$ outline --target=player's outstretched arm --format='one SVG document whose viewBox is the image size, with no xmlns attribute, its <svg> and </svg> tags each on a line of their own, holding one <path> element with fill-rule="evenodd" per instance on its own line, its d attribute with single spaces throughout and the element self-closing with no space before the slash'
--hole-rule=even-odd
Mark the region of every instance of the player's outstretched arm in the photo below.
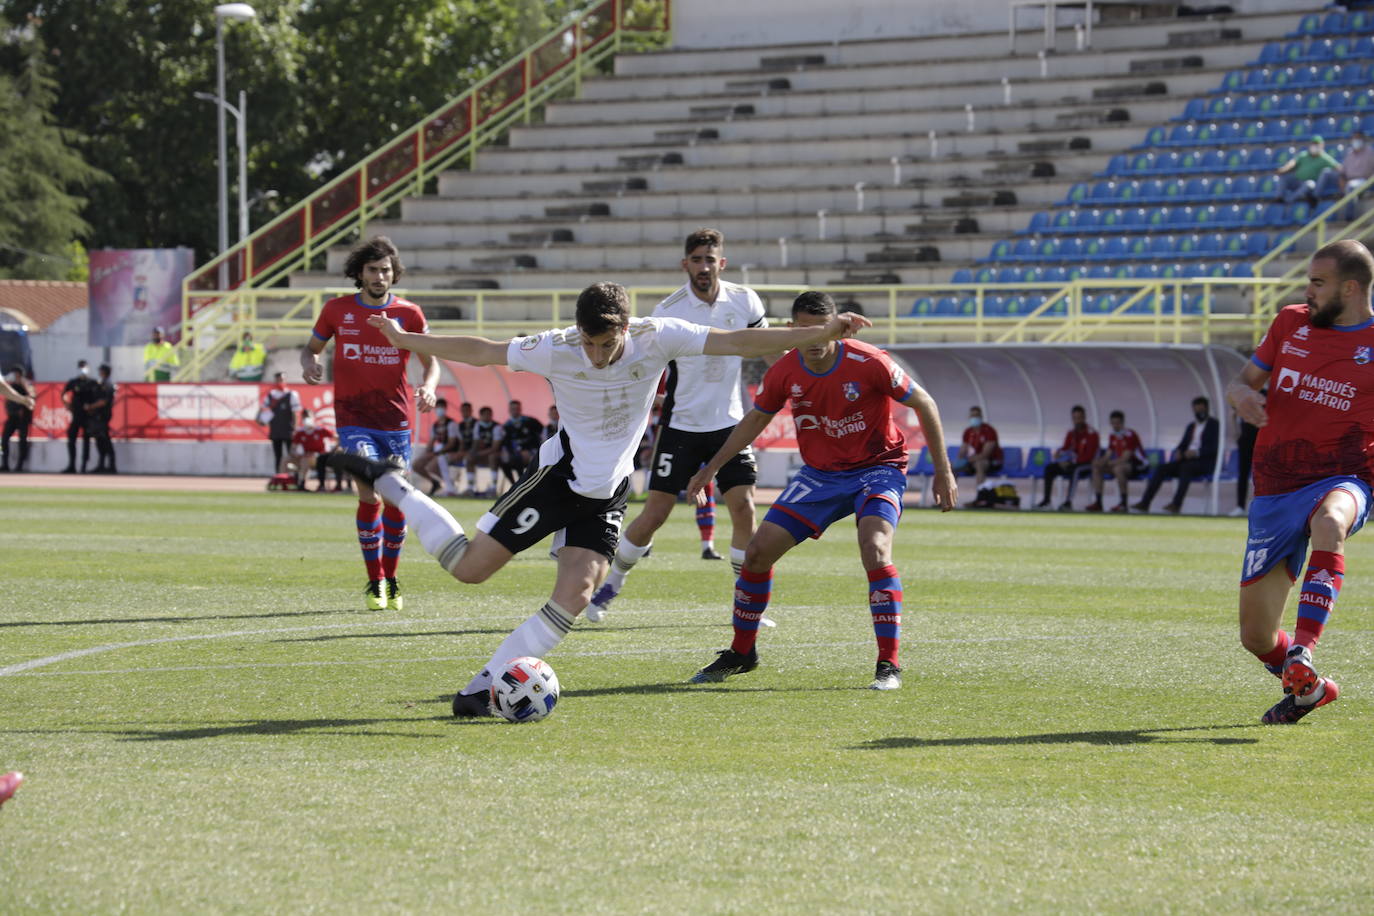
<svg viewBox="0 0 1374 916">
<path fill-rule="evenodd" d="M 773 415 L 754 408 L 741 419 L 719 450 L 689 481 L 686 488 L 686 497 L 689 502 L 704 504 L 705 500 L 701 496 L 702 491 L 724 464 L 749 445 L 758 437 L 773 419 Z"/>
<path fill-rule="evenodd" d="M 948 457 L 943 430 L 936 402 L 923 388 L 913 382 L 911 391 L 902 402 L 916 411 L 925 438 L 931 461 L 935 471 L 932 482 L 932 492 L 936 505 L 943 511 L 949 511 L 957 506 L 957 483 Z"/>
<path fill-rule="evenodd" d="M 1258 427 L 1266 426 L 1267 422 L 1264 397 L 1258 392 L 1268 383 L 1270 373 L 1251 362 L 1246 364 L 1226 388 L 1226 398 L 1242 419 Z"/>
<path fill-rule="evenodd" d="M 821 342 L 852 336 L 861 328 L 872 326 L 872 322 L 863 316 L 849 311 L 836 316 L 823 325 L 786 328 L 748 328 L 732 331 L 712 329 L 708 337 L 703 351 L 703 355 L 724 355 L 748 357 L 759 357 Z"/>
<path fill-rule="evenodd" d="M 446 360 L 465 363 L 473 366 L 506 365 L 507 342 L 465 335 L 443 336 L 410 333 L 401 330 L 395 321 L 384 316 L 376 315 L 368 318 L 368 323 L 382 332 L 391 344 L 422 356 L 426 355 Z"/>
</svg>

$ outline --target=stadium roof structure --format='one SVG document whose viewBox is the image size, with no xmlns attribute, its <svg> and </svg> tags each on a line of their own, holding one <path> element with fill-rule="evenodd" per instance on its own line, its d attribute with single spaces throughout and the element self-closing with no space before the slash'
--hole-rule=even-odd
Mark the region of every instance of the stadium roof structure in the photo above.
<svg viewBox="0 0 1374 916">
<path fill-rule="evenodd" d="M 44 330 L 66 314 L 88 307 L 88 285 L 83 282 L 19 280 L 0 280 L 0 312 L 37 331 Z"/>
</svg>

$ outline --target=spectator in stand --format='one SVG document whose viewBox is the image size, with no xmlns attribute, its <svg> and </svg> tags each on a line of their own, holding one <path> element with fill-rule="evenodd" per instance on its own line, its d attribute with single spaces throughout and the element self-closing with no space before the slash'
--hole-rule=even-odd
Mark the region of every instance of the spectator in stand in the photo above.
<svg viewBox="0 0 1374 916">
<path fill-rule="evenodd" d="M 274 385 L 263 398 L 259 421 L 268 427 L 268 432 L 273 448 L 273 468 L 278 470 L 282 467 L 283 457 L 289 454 L 296 426 L 296 418 L 302 407 L 298 393 L 287 388 L 284 373 L 278 371 L 274 376 Z"/>
<path fill-rule="evenodd" d="M 1370 147 L 1363 132 L 1356 130 L 1351 136 L 1347 150 L 1338 167 L 1322 172 L 1316 183 L 1316 194 L 1318 198 L 1341 197 L 1357 189 L 1367 190 L 1374 175 L 1374 148 Z M 1342 219 L 1349 221 L 1357 217 L 1356 206 L 1353 200 L 1345 209 Z"/>
<path fill-rule="evenodd" d="M 22 367 L 15 366 L 10 371 L 6 379 L 0 382 L 0 392 L 5 399 L 6 419 L 0 444 L 0 472 L 10 472 L 10 439 L 17 434 L 18 442 L 18 452 L 14 472 L 24 472 L 29 452 L 28 436 L 33 417 L 34 400 L 32 396 L 33 386 L 24 379 Z"/>
<path fill-rule="evenodd" d="M 90 368 L 86 360 L 80 359 L 77 365 L 77 374 L 65 384 L 61 397 L 71 414 L 71 418 L 67 431 L 68 466 L 60 473 L 69 474 L 77 473 L 76 456 L 76 441 L 79 434 L 83 439 L 81 473 L 85 473 L 89 461 L 90 445 L 90 435 L 88 425 L 88 405 L 97 398 L 98 387 L 91 375 Z"/>
<path fill-rule="evenodd" d="M 261 344 L 255 343 L 250 332 L 244 331 L 239 347 L 235 351 L 229 365 L 229 377 L 237 382 L 252 383 L 262 382 L 267 354 L 265 349 Z"/>
<path fill-rule="evenodd" d="M 1072 507 L 1072 492 L 1075 479 L 1082 470 L 1090 470 L 1099 450 L 1100 441 L 1098 432 L 1086 423 L 1086 412 L 1082 406 L 1076 405 L 1071 408 L 1071 428 L 1066 434 L 1062 447 L 1055 455 L 1053 460 L 1047 464 L 1044 473 L 1044 495 L 1037 508 L 1049 508 L 1053 485 L 1058 476 L 1065 476 L 1070 484 L 1065 501 L 1058 507 L 1060 511 L 1070 511 Z"/>
<path fill-rule="evenodd" d="M 145 381 L 154 382 L 165 382 L 171 380 L 172 370 L 179 366 L 179 358 L 173 345 L 164 339 L 164 329 L 160 326 L 153 329 L 151 342 L 146 345 L 144 351 Z"/>
<path fill-rule="evenodd" d="M 318 483 L 317 492 L 324 492 L 326 488 L 327 467 L 322 457 L 330 452 L 335 438 L 334 430 L 324 425 L 317 425 L 309 410 L 301 410 L 301 426 L 293 432 L 291 456 L 280 471 L 294 474 L 297 490 L 305 490 L 308 477 L 312 469 L 317 472 Z M 336 490 L 341 489 L 341 471 L 336 471 Z"/>
<path fill-rule="evenodd" d="M 548 413 L 548 424 L 544 426 L 543 435 L 543 439 L 546 441 L 558 434 L 561 428 L 557 405 L 550 405 Z"/>
<path fill-rule="evenodd" d="M 535 418 L 523 414 L 522 403 L 518 400 L 511 400 L 508 406 L 509 418 L 503 425 L 502 446 L 500 464 L 503 475 L 513 484 L 533 460 L 543 440 L 543 425 Z"/>
<path fill-rule="evenodd" d="M 970 408 L 967 428 L 963 431 L 961 447 L 954 463 L 955 475 L 973 473 L 975 477 L 975 494 L 984 484 L 988 476 L 1001 470 L 1003 463 L 1003 454 L 996 429 L 984 421 L 982 408 L 976 404 Z"/>
<path fill-rule="evenodd" d="M 413 462 L 412 473 L 430 483 L 428 495 L 433 496 L 441 492 L 445 496 L 457 496 L 445 473 L 445 455 L 458 440 L 456 424 L 447 417 L 447 402 L 445 398 L 438 398 L 435 403 L 433 423 L 430 432 L 430 439 L 417 459 Z"/>
<path fill-rule="evenodd" d="M 1220 429 L 1219 421 L 1209 415 L 1210 403 L 1206 397 L 1199 396 L 1192 401 L 1194 420 L 1188 424 L 1178 445 L 1168 462 L 1163 463 L 1153 471 L 1143 499 L 1131 508 L 1141 512 L 1148 512 L 1153 498 L 1168 477 L 1177 477 L 1178 482 L 1174 497 L 1164 508 L 1173 515 L 1180 512 L 1190 484 L 1194 478 L 1207 476 L 1213 473 L 1218 452 Z"/>
<path fill-rule="evenodd" d="M 1120 502 L 1112 508 L 1111 512 L 1122 513 L 1128 512 L 1128 493 L 1130 480 L 1142 472 L 1148 465 L 1148 460 L 1137 432 L 1124 426 L 1124 411 L 1114 410 L 1109 414 L 1110 431 L 1107 449 L 1093 460 L 1092 483 L 1095 499 L 1084 511 L 1103 512 L 1103 498 L 1105 475 L 1109 472 L 1117 482 L 1120 495 Z"/>
<path fill-rule="evenodd" d="M 93 393 L 93 399 L 87 406 L 87 436 L 95 440 L 98 458 L 97 466 L 93 473 L 117 474 L 115 454 L 112 444 L 110 430 L 117 387 L 111 378 L 111 367 L 107 364 L 102 364 L 98 369 L 97 387 Z"/>
<path fill-rule="evenodd" d="M 1310 138 L 1306 149 L 1280 166 L 1275 173 L 1280 179 L 1275 199 L 1289 204 L 1303 198 L 1314 207 L 1317 202 L 1317 182 L 1327 169 L 1338 169 L 1339 165 L 1325 150 L 1323 137 L 1315 135 Z"/>
</svg>

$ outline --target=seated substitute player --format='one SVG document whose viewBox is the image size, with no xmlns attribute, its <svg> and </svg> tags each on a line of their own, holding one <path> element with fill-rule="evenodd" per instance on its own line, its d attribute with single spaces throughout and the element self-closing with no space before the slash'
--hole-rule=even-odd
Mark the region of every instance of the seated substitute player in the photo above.
<svg viewBox="0 0 1374 916">
<path fill-rule="evenodd" d="M 543 425 L 536 419 L 524 414 L 520 400 L 511 400 L 508 406 L 509 418 L 502 426 L 500 468 L 506 479 L 513 483 L 532 461 L 543 440 Z"/>
<path fill-rule="evenodd" d="M 975 494 L 982 488 L 989 475 L 998 473 L 1003 465 L 1003 451 L 1000 445 L 998 433 L 992 425 L 985 422 L 981 406 L 975 405 L 970 408 L 967 428 L 963 431 L 960 449 L 954 466 L 956 473 L 975 475 Z"/>
<path fill-rule="evenodd" d="M 781 407 L 791 405 L 803 466 L 794 474 L 750 539 L 735 590 L 732 645 L 690 679 L 694 683 L 715 682 L 757 668 L 756 638 L 770 597 L 773 565 L 806 537 L 819 538 L 829 525 L 855 514 L 860 555 L 869 583 L 869 608 L 879 652 L 872 689 L 889 690 L 901 688 L 899 657 L 902 585 L 892 558 L 892 542 L 901 512 L 908 456 L 904 436 L 892 418 L 894 401 L 913 407 L 920 421 L 935 469 L 933 492 L 936 504 L 945 512 L 956 506 L 957 490 L 936 402 L 878 347 L 854 340 L 838 341 L 833 335 L 784 355 L 766 372 L 756 394 L 754 407 L 739 423 L 713 458 L 690 479 L 687 492 L 692 498 L 731 457 L 761 434 Z M 824 292 L 808 291 L 797 297 L 792 306 L 793 327 L 822 327 L 835 320 L 834 300 Z"/>
<path fill-rule="evenodd" d="M 499 464 L 504 428 L 494 420 L 493 408 L 484 405 L 478 412 L 478 420 L 473 424 L 471 445 L 466 449 L 466 467 L 470 492 L 465 495 L 495 498 L 499 478 Z M 485 491 L 479 492 L 476 488 L 476 472 L 478 468 L 487 468 L 490 473 L 490 487 Z"/>
<path fill-rule="evenodd" d="M 1046 464 L 1043 474 L 1043 498 L 1036 508 L 1043 509 L 1050 506 L 1053 485 L 1056 478 L 1063 475 L 1068 481 L 1065 501 L 1058 507 L 1060 511 L 1072 510 L 1072 491 L 1078 475 L 1081 471 L 1090 470 L 1099 450 L 1099 434 L 1086 421 L 1086 411 L 1081 405 L 1074 405 L 1071 409 L 1071 427 L 1067 432 L 1062 447 L 1055 455 L 1053 461 Z"/>
<path fill-rule="evenodd" d="M 1128 508 L 1129 481 L 1140 474 L 1149 464 L 1137 432 L 1124 426 L 1124 411 L 1114 409 L 1109 416 L 1110 431 L 1106 450 L 1095 458 L 1092 465 L 1092 484 L 1095 500 L 1084 509 L 1089 512 L 1103 512 L 1103 496 L 1106 474 L 1111 473 L 1119 486 L 1120 502 L 1110 510 L 1115 513 L 1126 513 Z"/>
<path fill-rule="evenodd" d="M 620 592 L 632 568 L 650 551 L 652 538 L 669 517 L 686 482 L 698 468 L 714 454 L 744 414 L 741 392 L 742 360 L 737 357 L 706 356 L 669 363 L 648 471 L 649 481 L 643 509 L 623 533 L 606 582 L 598 590 L 587 613 L 587 620 L 598 622 Z M 764 305 L 753 289 L 720 279 L 726 264 L 723 235 L 716 229 L 700 228 L 686 237 L 681 265 L 688 282 L 656 305 L 653 314 L 723 329 L 767 327 Z M 754 488 L 758 468 L 752 451 L 748 446 L 721 468 L 717 483 L 732 520 L 731 562 L 737 573 L 755 524 Z M 772 363 L 778 354 L 767 354 L 765 361 Z M 714 554 L 713 542 L 702 556 Z"/>
<path fill-rule="evenodd" d="M 404 332 L 383 318 L 369 322 L 399 348 L 476 366 L 503 365 L 540 375 L 550 381 L 563 423 L 558 436 L 542 444 L 537 463 L 481 518 L 472 541 L 448 512 L 405 480 L 396 465 L 349 454 L 330 459 L 371 483 L 385 499 L 401 508 L 427 551 L 459 581 L 476 584 L 490 578 L 515 555 L 553 534 L 557 564 L 556 582 L 548 602 L 504 639 L 484 668 L 453 699 L 454 716 L 487 716 L 490 679 L 509 659 L 521 656 L 544 657 L 564 639 L 604 575 L 615 548 L 626 505 L 633 456 L 647 423 L 659 375 L 671 359 L 704 354 L 754 356 L 835 338 L 872 323 L 858 315 L 833 316 L 828 322 L 790 329 L 743 329 L 726 332 L 669 318 L 631 318 L 625 288 L 613 283 L 598 283 L 582 291 L 576 304 L 576 326 L 500 342 L 469 336 L 440 337 Z"/>
<path fill-rule="evenodd" d="M 1249 362 L 1227 388 L 1227 398 L 1241 418 L 1259 427 L 1253 459 L 1254 492 L 1241 577 L 1239 613 L 1241 643 L 1281 680 L 1285 697 L 1262 716 L 1264 724 L 1292 723 L 1338 698 L 1337 683 L 1316 673 L 1312 653 L 1344 584 L 1344 542 L 1362 527 L 1368 515 L 1374 453 L 1374 310 L 1371 306 L 1374 258 L 1360 242 L 1344 239 L 1319 248 L 1309 263 L 1305 303 L 1282 308 Z M 1293 636 L 1281 627 L 1286 600 L 1300 571 L 1303 575 Z M 1258 392 L 1268 384 L 1267 399 Z"/>
<path fill-rule="evenodd" d="M 331 450 L 335 433 L 330 427 L 316 424 L 309 410 L 302 410 L 301 415 L 302 426 L 293 433 L 290 458 L 286 460 L 285 467 L 292 469 L 297 490 L 305 490 L 311 470 L 317 471 L 318 485 L 317 492 L 324 492 L 326 488 L 326 465 L 320 459 Z"/>
</svg>

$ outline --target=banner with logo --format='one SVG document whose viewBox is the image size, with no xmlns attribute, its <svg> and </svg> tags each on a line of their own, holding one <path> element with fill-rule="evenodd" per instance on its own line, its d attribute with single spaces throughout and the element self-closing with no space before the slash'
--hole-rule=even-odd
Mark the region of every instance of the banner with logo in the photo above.
<svg viewBox="0 0 1374 916">
<path fill-rule="evenodd" d="M 90 252 L 90 265 L 88 323 L 88 345 L 92 347 L 135 345 L 148 343 L 153 327 L 164 326 L 169 341 L 176 342 L 180 336 L 182 280 L 194 267 L 193 251 L 189 248 L 124 250 L 104 249 Z"/>
</svg>

